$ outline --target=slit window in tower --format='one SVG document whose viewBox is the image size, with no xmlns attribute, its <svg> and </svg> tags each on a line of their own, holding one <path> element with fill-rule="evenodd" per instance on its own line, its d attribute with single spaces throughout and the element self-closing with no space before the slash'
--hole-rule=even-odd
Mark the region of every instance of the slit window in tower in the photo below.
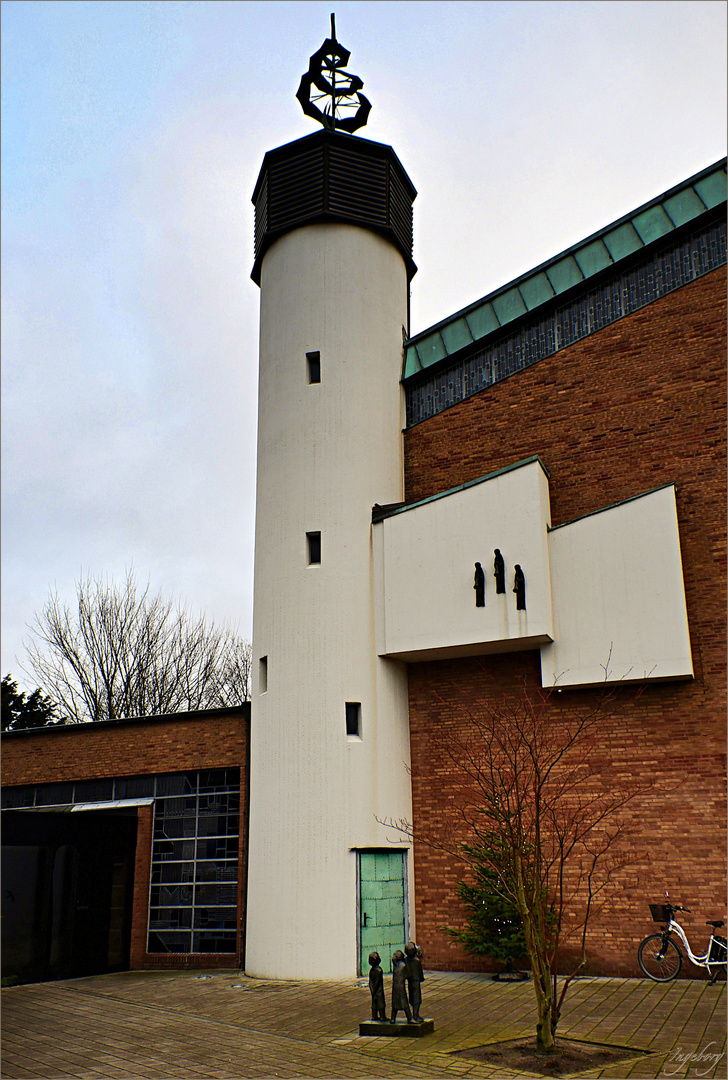
<svg viewBox="0 0 728 1080">
<path fill-rule="evenodd" d="M 262 694 L 266 693 L 268 688 L 268 656 L 259 657 L 259 693 Z"/>
<path fill-rule="evenodd" d="M 315 351 L 306 353 L 307 366 L 308 372 L 308 380 L 309 384 L 317 384 L 321 382 L 320 373 L 320 351 Z"/>
<path fill-rule="evenodd" d="M 308 562 L 309 565 L 317 565 L 321 563 L 321 532 L 308 532 L 306 535 L 307 540 Z"/>
<path fill-rule="evenodd" d="M 346 702 L 345 706 L 346 716 L 346 732 L 347 736 L 361 737 L 361 704 L 357 702 Z"/>
</svg>

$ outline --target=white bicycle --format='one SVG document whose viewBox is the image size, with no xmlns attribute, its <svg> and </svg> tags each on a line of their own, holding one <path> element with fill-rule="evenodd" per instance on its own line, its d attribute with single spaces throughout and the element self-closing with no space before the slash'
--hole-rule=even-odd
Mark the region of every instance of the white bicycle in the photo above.
<svg viewBox="0 0 728 1080">
<path fill-rule="evenodd" d="M 684 946 L 690 961 L 695 965 L 706 969 L 711 976 L 710 983 L 714 983 L 721 972 L 725 973 L 728 956 L 728 946 L 725 938 L 715 932 L 725 925 L 723 920 L 708 921 L 706 925 L 713 927 L 705 954 L 697 955 L 693 953 L 684 930 L 673 917 L 673 913 L 683 911 L 690 914 L 690 909 L 665 903 L 649 905 L 653 921 L 664 924 L 661 933 L 650 935 L 641 942 L 638 949 L 638 959 L 641 969 L 648 978 L 658 982 L 666 982 L 676 978 L 682 967 L 683 954 L 678 944 L 671 936 L 675 932 Z"/>
</svg>

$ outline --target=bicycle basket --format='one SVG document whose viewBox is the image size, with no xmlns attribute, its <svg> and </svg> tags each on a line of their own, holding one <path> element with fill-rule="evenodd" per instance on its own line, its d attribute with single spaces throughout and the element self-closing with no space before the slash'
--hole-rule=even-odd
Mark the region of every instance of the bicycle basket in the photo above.
<svg viewBox="0 0 728 1080">
<path fill-rule="evenodd" d="M 649 905 L 653 921 L 657 923 L 669 923 L 671 917 L 670 910 L 666 904 L 651 904 Z"/>
<path fill-rule="evenodd" d="M 709 962 L 716 962 L 725 963 L 728 955 L 728 943 L 725 938 L 715 935 L 712 941 L 709 958 Z"/>
</svg>

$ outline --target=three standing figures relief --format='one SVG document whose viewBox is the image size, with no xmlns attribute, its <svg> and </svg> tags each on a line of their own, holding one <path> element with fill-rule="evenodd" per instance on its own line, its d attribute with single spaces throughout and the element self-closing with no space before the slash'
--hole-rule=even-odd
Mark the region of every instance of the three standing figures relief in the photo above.
<svg viewBox="0 0 728 1080">
<path fill-rule="evenodd" d="M 516 595 L 516 610 L 526 610 L 525 589 L 525 576 L 519 563 L 514 566 L 514 580 L 513 591 Z M 495 588 L 496 594 L 506 594 L 505 571 L 505 563 L 500 549 L 495 548 L 494 553 L 494 566 Z M 485 575 L 480 562 L 476 562 L 474 573 L 475 607 L 485 607 Z"/>
</svg>

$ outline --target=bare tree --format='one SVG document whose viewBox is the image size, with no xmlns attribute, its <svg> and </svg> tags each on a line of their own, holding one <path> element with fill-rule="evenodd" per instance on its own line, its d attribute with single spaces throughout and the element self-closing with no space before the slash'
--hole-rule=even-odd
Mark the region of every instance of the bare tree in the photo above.
<svg viewBox="0 0 728 1080">
<path fill-rule="evenodd" d="M 493 891 L 514 905 L 520 915 L 532 970 L 537 1009 L 536 1050 L 547 1052 L 553 1050 L 560 1011 L 570 980 L 585 966 L 588 922 L 604 903 L 611 877 L 628 863 L 618 843 L 629 826 L 628 804 L 651 787 L 636 784 L 630 776 L 604 775 L 599 771 L 598 737 L 617 700 L 614 694 L 601 693 L 579 712 L 559 708 L 560 698 L 524 689 L 513 699 L 501 699 L 463 706 L 442 700 L 442 721 L 430 747 L 448 777 L 446 807 L 437 819 L 420 826 L 403 820 L 383 822 L 420 843 L 452 854 L 472 867 L 492 872 Z M 558 977 L 565 946 L 577 957 L 559 992 Z"/>
<path fill-rule="evenodd" d="M 26 644 L 29 668 L 45 693 L 51 697 L 71 722 L 96 721 L 236 705 L 250 697 L 251 646 L 231 630 L 207 623 L 204 617 L 194 618 L 185 607 L 151 594 L 149 585 L 139 591 L 134 574 L 130 569 L 122 586 L 89 576 L 77 584 L 77 604 L 73 609 L 52 594 L 30 628 L 32 637 Z"/>
</svg>

